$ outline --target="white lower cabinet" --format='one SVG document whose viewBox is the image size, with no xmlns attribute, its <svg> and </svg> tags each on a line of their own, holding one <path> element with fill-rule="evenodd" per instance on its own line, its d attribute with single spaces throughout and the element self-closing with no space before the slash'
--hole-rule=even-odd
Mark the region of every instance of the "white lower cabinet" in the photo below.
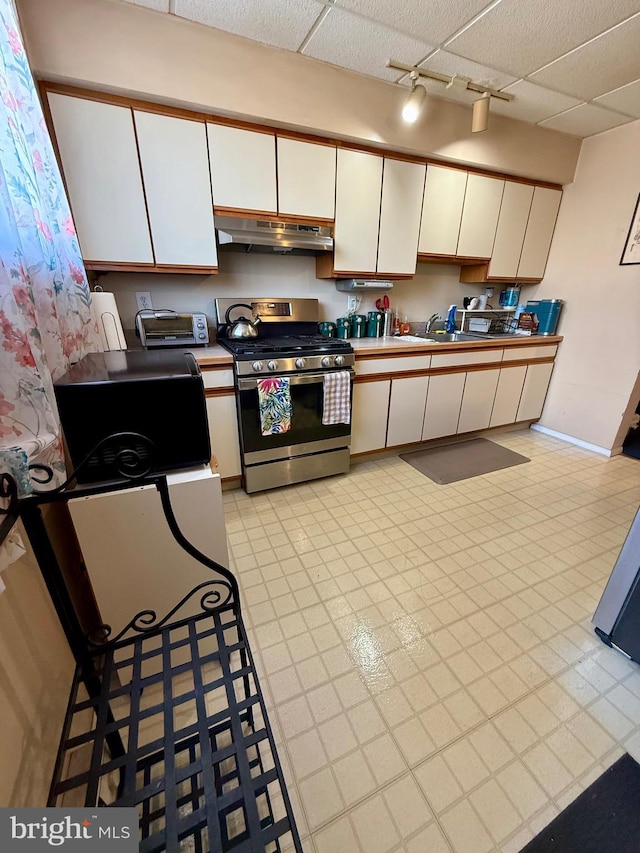
<svg viewBox="0 0 640 853">
<path fill-rule="evenodd" d="M 525 364 L 501 369 L 489 425 L 491 427 L 514 423 L 516 419 L 527 368 Z"/>
<path fill-rule="evenodd" d="M 428 376 L 400 378 L 392 380 L 386 441 L 386 446 L 391 447 L 420 441 L 422 437 L 422 431 L 429 380 Z"/>
<path fill-rule="evenodd" d="M 457 432 L 462 433 L 485 429 L 489 426 L 500 370 L 496 369 L 473 371 L 466 374 L 462 403 Z"/>
<path fill-rule="evenodd" d="M 241 467 L 235 393 L 212 397 L 206 397 L 206 404 L 212 453 L 216 458 L 220 475 L 224 479 L 241 475 Z"/>
<path fill-rule="evenodd" d="M 354 384 L 352 412 L 352 426 L 351 453 L 356 454 L 384 448 L 386 441 L 387 425 L 391 380 L 385 380 L 358 383 Z"/>
<path fill-rule="evenodd" d="M 457 432 L 460 410 L 465 383 L 465 372 L 451 374 L 433 375 L 429 378 L 429 382 L 422 434 L 422 441 L 452 435 Z"/>
<path fill-rule="evenodd" d="M 554 364 L 549 362 L 545 363 L 528 365 L 516 418 L 517 421 L 538 419 L 541 415 Z"/>
</svg>

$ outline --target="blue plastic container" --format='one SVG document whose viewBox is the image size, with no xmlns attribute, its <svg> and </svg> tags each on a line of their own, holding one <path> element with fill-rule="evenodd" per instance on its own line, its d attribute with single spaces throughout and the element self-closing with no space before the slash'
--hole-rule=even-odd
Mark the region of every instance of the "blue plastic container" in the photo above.
<svg viewBox="0 0 640 853">
<path fill-rule="evenodd" d="M 537 334 L 542 335 L 551 335 L 555 334 L 560 314 L 563 304 L 563 300 L 553 299 L 547 299 L 545 300 L 531 300 L 527 302 L 525 311 L 536 314 L 539 323 L 538 327 Z"/>
</svg>

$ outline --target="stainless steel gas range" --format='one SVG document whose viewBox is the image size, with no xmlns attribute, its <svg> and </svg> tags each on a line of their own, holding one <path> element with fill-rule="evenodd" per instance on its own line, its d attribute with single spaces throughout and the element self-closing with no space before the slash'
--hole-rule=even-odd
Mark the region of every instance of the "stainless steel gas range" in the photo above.
<svg viewBox="0 0 640 853">
<path fill-rule="evenodd" d="M 348 341 L 321 337 L 318 333 L 318 301 L 314 299 L 276 298 L 217 299 L 218 342 L 233 354 L 236 397 L 244 488 L 249 493 L 346 472 L 349 468 L 349 450 L 351 438 L 351 410 L 354 370 L 354 352 Z M 246 306 L 250 306 L 252 316 L 235 328 L 235 334 L 249 332 L 256 317 L 261 319 L 255 326 L 256 337 L 227 337 L 234 333 L 233 320 L 249 313 Z"/>
</svg>

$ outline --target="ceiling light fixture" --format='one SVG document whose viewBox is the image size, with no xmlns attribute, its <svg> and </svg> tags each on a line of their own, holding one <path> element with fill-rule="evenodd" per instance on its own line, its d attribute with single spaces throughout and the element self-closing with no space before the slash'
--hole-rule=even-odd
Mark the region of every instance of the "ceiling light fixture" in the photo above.
<svg viewBox="0 0 640 853">
<path fill-rule="evenodd" d="M 424 68 L 409 65 L 393 60 L 387 60 L 387 67 L 410 73 L 412 86 L 411 92 L 403 108 L 403 119 L 408 122 L 415 122 L 418 116 L 426 95 L 426 89 L 416 82 L 420 76 L 443 83 L 446 87 L 460 92 L 468 90 L 479 93 L 483 96 L 473 103 L 472 132 L 480 132 L 486 130 L 488 126 L 489 106 L 492 97 L 509 102 L 514 100 L 514 95 L 487 87 L 461 75 L 447 75 Z"/>
<path fill-rule="evenodd" d="M 485 92 L 480 98 L 474 101 L 472 111 L 472 133 L 486 131 L 488 127 L 489 117 L 489 110 L 491 95 Z"/>
<path fill-rule="evenodd" d="M 418 75 L 415 71 L 411 71 L 411 91 L 402 109 L 402 117 L 405 122 L 410 123 L 415 123 L 419 116 L 426 96 L 426 90 L 424 86 L 417 84 Z"/>
</svg>

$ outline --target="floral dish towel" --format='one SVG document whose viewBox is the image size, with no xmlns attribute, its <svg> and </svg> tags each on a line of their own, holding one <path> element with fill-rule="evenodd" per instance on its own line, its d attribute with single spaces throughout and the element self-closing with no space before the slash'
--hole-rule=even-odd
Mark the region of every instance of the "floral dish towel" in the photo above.
<svg viewBox="0 0 640 853">
<path fill-rule="evenodd" d="M 266 436 L 278 434 L 290 431 L 291 425 L 292 407 L 290 389 L 290 382 L 288 377 L 280 378 L 266 378 L 258 380 L 259 409 L 262 435 Z"/>
</svg>

